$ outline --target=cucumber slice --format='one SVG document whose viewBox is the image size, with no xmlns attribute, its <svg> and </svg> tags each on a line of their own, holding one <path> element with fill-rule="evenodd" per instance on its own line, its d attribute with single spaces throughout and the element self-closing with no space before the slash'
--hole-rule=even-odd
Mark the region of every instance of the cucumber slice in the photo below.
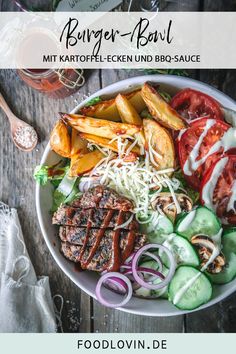
<svg viewBox="0 0 236 354">
<path fill-rule="evenodd" d="M 227 263 L 224 270 L 221 272 L 217 274 L 213 274 L 207 273 L 207 274 L 211 281 L 215 284 L 225 284 L 231 282 L 236 276 L 236 254 L 235 254 L 231 252 L 230 254 L 226 255 L 226 259 Z"/>
<path fill-rule="evenodd" d="M 224 234 L 222 238 L 222 243 L 223 247 L 222 251 L 226 258 L 226 264 L 225 269 L 221 272 L 217 274 L 213 274 L 207 273 L 212 282 L 216 284 L 224 284 L 228 283 L 233 280 L 236 276 L 236 228 L 230 228 L 224 232 Z"/>
<path fill-rule="evenodd" d="M 147 234 L 148 242 L 151 243 L 157 243 L 162 244 L 166 239 L 168 234 L 174 233 L 173 232 L 174 228 L 172 222 L 165 216 L 160 216 L 158 219 L 158 223 L 155 227 L 150 223 L 140 225 L 141 231 L 142 232 L 146 234 Z"/>
<path fill-rule="evenodd" d="M 141 287 L 137 289 L 136 289 L 133 291 L 134 295 L 138 297 L 151 298 L 151 289 L 143 288 L 145 287 Z M 156 270 L 158 269 L 158 264 L 154 260 L 151 260 L 147 261 L 142 261 L 144 262 L 140 263 L 140 266 L 153 269 Z"/>
<path fill-rule="evenodd" d="M 206 275 L 205 275 L 195 268 L 190 266 L 180 266 L 177 270 L 169 285 L 169 300 L 178 308 L 184 310 L 192 310 L 197 308 L 211 299 L 212 293 L 212 286 Z"/>
<path fill-rule="evenodd" d="M 225 228 L 223 235 L 226 235 L 231 233 L 234 232 L 236 233 L 236 227 L 230 227 L 226 229 Z"/>
<path fill-rule="evenodd" d="M 173 254 L 177 263 L 177 264 L 186 265 L 199 266 L 199 263 L 200 264 L 198 255 L 195 249 L 190 243 L 189 241 L 182 237 L 176 235 L 173 239 L 164 243 L 164 247 L 165 246 L 170 249 L 170 250 Z M 169 259 L 164 252 L 161 256 L 162 260 L 165 265 L 165 266 L 169 267 Z"/>
<path fill-rule="evenodd" d="M 151 296 L 156 297 L 165 298 L 163 299 L 168 299 L 168 285 L 164 287 L 164 288 L 156 290 L 151 290 Z M 162 272 L 164 276 L 168 276 L 167 275 L 169 271 L 169 269 L 167 267 L 163 266 L 163 270 Z M 152 283 L 157 284 L 161 282 L 162 281 L 158 278 Z"/>
<path fill-rule="evenodd" d="M 220 222 L 216 215 L 212 211 L 205 207 L 201 207 L 201 206 L 185 214 L 177 223 L 175 230 L 177 234 L 186 238 L 189 240 L 195 235 L 199 234 L 203 234 L 209 236 L 213 236 L 219 233 L 221 226 Z"/>
<path fill-rule="evenodd" d="M 147 289 L 143 287 L 141 287 L 138 289 L 134 291 L 135 295 L 148 298 L 156 298 L 158 297 L 168 299 L 168 286 L 165 287 L 161 289 L 155 290 L 153 290 Z M 158 268 L 158 263 L 153 260 L 148 260 L 150 261 L 145 261 L 141 263 L 140 262 L 140 266 L 153 269 L 153 270 L 157 270 Z M 164 266 L 162 271 L 163 275 L 167 275 L 169 271 L 169 269 Z M 158 278 L 152 283 L 156 284 L 160 283 L 161 280 Z"/>
<path fill-rule="evenodd" d="M 226 256 L 232 253 L 236 254 L 236 228 L 231 228 L 233 229 L 230 229 L 225 232 L 224 233 L 222 238 L 223 252 Z"/>
<path fill-rule="evenodd" d="M 144 261 L 139 263 L 139 266 L 142 267 L 149 268 L 154 270 L 158 270 L 158 263 L 154 260 L 144 260 Z"/>
<path fill-rule="evenodd" d="M 149 289 L 143 288 L 145 287 L 141 287 L 133 291 L 134 295 L 136 295 L 138 297 L 150 298 L 151 296 L 151 290 Z"/>
<path fill-rule="evenodd" d="M 173 225 L 169 218 L 168 218 L 165 216 L 159 216 L 158 219 L 158 223 L 155 225 L 152 224 L 152 222 L 149 222 L 145 224 L 141 224 L 141 229 L 142 231 L 146 231 L 146 233 L 161 233 L 168 234 L 173 232 Z"/>
<path fill-rule="evenodd" d="M 169 235 L 167 234 L 157 232 L 153 232 L 149 234 L 147 234 L 147 237 L 148 243 L 153 243 L 162 244 L 167 240 Z"/>
</svg>

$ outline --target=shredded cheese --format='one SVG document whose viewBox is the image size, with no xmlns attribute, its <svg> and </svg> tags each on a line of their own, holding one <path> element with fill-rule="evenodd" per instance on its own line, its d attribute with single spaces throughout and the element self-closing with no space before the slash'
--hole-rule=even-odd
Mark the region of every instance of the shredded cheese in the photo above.
<svg viewBox="0 0 236 354">
<path fill-rule="evenodd" d="M 115 230 L 127 227 L 131 222 L 133 219 L 134 215 L 132 214 L 128 220 L 122 224 L 115 227 L 114 230 Z"/>
<path fill-rule="evenodd" d="M 89 178 L 99 180 L 101 184 L 107 185 L 115 190 L 133 201 L 134 205 L 134 210 L 137 220 L 141 214 L 141 217 L 146 219 L 145 224 L 150 217 L 153 224 L 158 223 L 158 216 L 165 214 L 157 207 L 154 214 L 152 204 L 153 202 L 164 188 L 168 188 L 171 194 L 178 213 L 180 213 L 181 209 L 175 193 L 179 187 L 180 183 L 176 178 L 171 178 L 167 175 L 175 170 L 171 168 L 163 170 L 157 170 L 153 161 L 155 156 L 160 158 L 159 154 L 155 152 L 153 148 L 149 146 L 149 151 L 145 151 L 145 156 L 138 157 L 134 162 L 126 162 L 125 158 L 137 144 L 140 148 L 140 143 L 139 138 L 118 136 L 111 140 L 110 142 L 117 141 L 118 150 L 117 154 L 109 149 L 100 147 L 98 149 L 104 153 L 104 157 L 89 174 Z M 129 142 L 128 138 L 134 142 L 127 148 Z M 90 145 L 97 147 L 95 143 Z"/>
</svg>

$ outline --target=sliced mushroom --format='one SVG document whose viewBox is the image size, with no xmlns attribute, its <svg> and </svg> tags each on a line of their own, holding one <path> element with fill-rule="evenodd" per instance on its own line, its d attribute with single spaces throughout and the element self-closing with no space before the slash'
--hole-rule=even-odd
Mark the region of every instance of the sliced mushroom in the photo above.
<svg viewBox="0 0 236 354">
<path fill-rule="evenodd" d="M 212 255 L 212 254 L 216 247 L 214 242 L 212 239 L 205 235 L 196 235 L 191 238 L 191 242 L 197 249 L 201 262 L 201 267 L 203 267 L 209 260 Z M 223 270 L 226 263 L 225 258 L 222 252 L 220 252 L 220 253 L 213 261 L 213 262 L 208 265 L 207 270 L 210 273 L 214 274 L 219 273 Z"/>
<path fill-rule="evenodd" d="M 162 212 L 174 222 L 177 215 L 179 213 L 182 211 L 190 211 L 192 210 L 192 206 L 193 204 L 191 199 L 186 195 L 181 193 L 177 194 L 175 194 L 176 198 L 176 200 L 175 201 L 171 193 L 167 192 L 161 192 L 157 197 L 152 204 L 152 207 Z"/>
</svg>

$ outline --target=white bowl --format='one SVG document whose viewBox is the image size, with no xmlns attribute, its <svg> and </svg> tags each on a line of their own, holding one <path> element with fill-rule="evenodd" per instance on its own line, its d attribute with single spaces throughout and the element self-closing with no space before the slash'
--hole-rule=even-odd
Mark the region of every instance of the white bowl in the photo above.
<svg viewBox="0 0 236 354">
<path fill-rule="evenodd" d="M 56 229 L 51 223 L 51 217 L 50 210 L 52 203 L 51 186 L 49 185 L 43 187 L 36 185 L 36 205 L 37 213 L 41 230 L 47 245 L 52 255 L 57 263 L 64 272 L 75 284 L 89 295 L 95 298 L 95 289 L 98 276 L 95 272 L 77 272 L 74 264 L 68 261 L 60 252 L 60 243 L 56 234 Z M 140 86 L 145 82 L 148 81 L 160 84 L 160 87 L 167 90 L 167 92 L 174 93 L 179 90 L 188 87 L 199 90 L 208 94 L 216 99 L 225 107 L 236 110 L 236 103 L 226 95 L 212 87 L 206 84 L 188 78 L 166 75 L 149 75 L 145 76 L 136 77 L 124 80 L 111 85 L 98 91 L 88 99 L 84 101 L 75 108 L 71 113 L 76 113 L 87 101 L 94 97 L 99 96 L 111 98 L 120 92 L 131 91 Z M 133 297 L 129 303 L 124 307 L 119 309 L 123 311 L 135 314 L 150 316 L 172 316 L 192 312 L 190 311 L 182 311 L 174 307 L 169 301 L 160 299 L 154 300 L 147 300 Z M 209 307 L 224 299 L 236 290 L 236 279 L 228 284 L 214 287 L 213 296 L 212 300 L 202 306 L 194 311 Z M 59 157 L 55 153 L 51 151 L 48 143 L 42 158 L 41 164 L 51 165 L 58 161 Z M 117 295 L 106 289 L 110 297 L 116 300 Z"/>
</svg>

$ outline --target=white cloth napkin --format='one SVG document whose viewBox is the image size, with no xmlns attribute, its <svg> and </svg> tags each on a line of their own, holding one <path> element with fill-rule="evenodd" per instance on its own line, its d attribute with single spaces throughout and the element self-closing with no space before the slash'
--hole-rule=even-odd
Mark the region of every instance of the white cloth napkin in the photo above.
<svg viewBox="0 0 236 354">
<path fill-rule="evenodd" d="M 56 322 L 52 298 L 50 290 L 48 277 L 41 277 L 37 279 L 34 269 L 26 249 L 16 209 L 11 209 L 0 201 L 0 333 L 41 333 L 56 332 Z"/>
</svg>

